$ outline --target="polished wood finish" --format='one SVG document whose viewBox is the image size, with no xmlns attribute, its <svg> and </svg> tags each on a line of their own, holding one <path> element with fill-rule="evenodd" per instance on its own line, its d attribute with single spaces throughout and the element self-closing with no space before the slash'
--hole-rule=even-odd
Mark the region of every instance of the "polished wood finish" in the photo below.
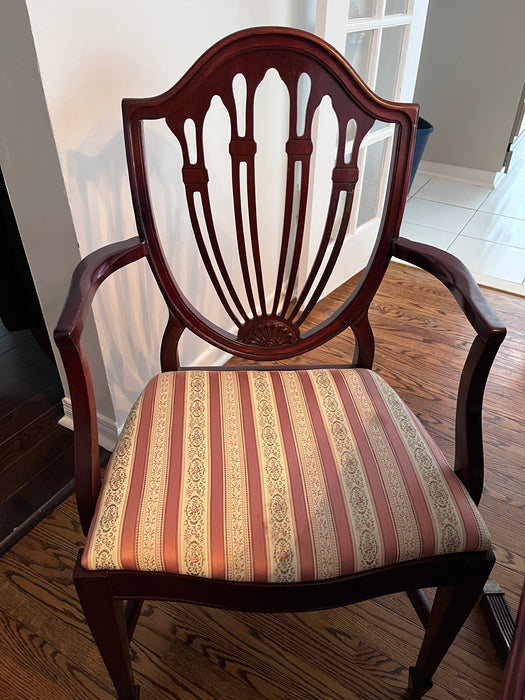
<svg viewBox="0 0 525 700">
<path fill-rule="evenodd" d="M 139 237 L 147 246 L 147 258 L 172 315 L 204 339 L 223 350 L 248 359 L 265 360 L 290 358 L 319 346 L 350 325 L 365 346 L 369 337 L 362 319 L 387 267 L 392 243 L 399 230 L 407 192 L 419 106 L 389 102 L 377 98 L 333 48 L 319 38 L 297 30 L 278 28 L 253 28 L 224 39 L 206 52 L 173 88 L 154 98 L 123 100 L 124 134 L 133 200 Z M 202 263 L 222 308 L 237 329 L 236 334 L 218 327 L 205 318 L 183 293 L 173 276 L 160 241 L 150 200 L 143 131 L 145 121 L 163 119 L 179 141 L 183 157 L 182 175 L 191 222 Z M 357 164 L 359 145 L 377 119 L 397 126 L 390 178 L 392 185 L 387 196 L 377 248 L 362 283 L 357 286 L 353 294 L 331 318 L 305 332 L 301 329 L 325 288 L 344 241 L 352 208 L 354 191 L 359 175 Z M 273 288 L 264 285 L 257 217 L 254 118 L 254 103 L 257 86 L 271 67 L 277 70 L 290 96 L 288 135 L 285 147 L 287 159 L 286 190 L 281 245 L 276 263 L 277 275 Z M 245 303 L 226 265 L 226 253 L 218 237 L 211 204 L 203 138 L 204 120 L 213 97 L 219 96 L 228 113 L 231 126 L 230 156 L 235 230 Z M 305 222 L 310 175 L 314 116 L 324 95 L 329 95 L 338 123 L 338 143 L 324 228 L 311 267 L 302 285 L 296 289 L 306 241 Z M 239 125 L 232 82 L 237 74 L 245 75 L 246 84 L 245 127 Z M 310 76 L 311 86 L 304 117 L 304 129 L 298 134 L 298 81 L 303 72 Z M 348 123 L 357 123 L 350 160 L 346 159 Z M 185 129 L 190 120 L 195 133 L 194 156 Z M 297 221 L 293 232 L 295 187 L 299 187 Z M 246 168 L 246 187 L 241 186 L 240 165 Z M 341 194 L 344 202 L 339 223 L 336 215 Z M 198 200 L 202 207 L 203 225 L 196 210 Z M 296 165 L 300 165 L 301 178 L 295 181 Z M 243 217 L 242 200 L 247 201 L 247 215 Z"/>
<path fill-rule="evenodd" d="M 56 424 L 62 415 L 62 387 L 55 363 L 45 353 L 30 330 L 9 331 L 0 322 L 0 554 L 4 552 L 73 491 L 73 438 L 70 431 Z"/>
<path fill-rule="evenodd" d="M 132 643 L 133 663 L 143 700 L 201 699 L 292 700 L 401 700 L 406 684 L 406 669 L 415 661 L 422 636 L 421 626 L 405 595 L 395 594 L 349 606 L 320 612 L 276 614 L 238 613 L 184 604 L 145 603 Z M 114 696 L 113 688 L 85 624 L 70 574 L 84 539 L 72 496 L 0 559 L 0 697 L 10 700 L 35 700 L 39 698 L 106 700 Z M 471 332 L 445 287 L 426 274 L 394 263 L 389 269 L 375 299 L 370 314 L 377 341 L 376 367 L 426 422 L 450 460 L 454 454 L 454 394 Z M 509 324 L 509 334 L 496 360 L 486 391 L 487 410 L 484 419 L 486 486 L 480 507 L 492 533 L 498 561 L 491 575 L 501 583 L 514 616 L 517 612 L 525 567 L 517 530 L 524 521 L 525 485 L 525 438 L 519 401 L 525 390 L 523 347 L 525 343 L 525 299 L 486 290 L 489 301 Z M 475 608 L 434 676 L 434 687 L 427 693 L 428 700 L 502 700 L 503 664 L 496 654 L 480 610 Z M 343 361 L 353 340 L 346 334 L 317 350 L 303 361 L 323 364 Z M 326 313 L 347 293 L 343 288 L 324 300 L 319 311 Z"/>
<path fill-rule="evenodd" d="M 81 336 L 93 298 L 99 286 L 111 273 L 145 255 L 144 245 L 136 238 L 121 243 L 111 244 L 89 255 L 79 263 L 74 272 L 70 292 L 54 335 L 57 343 L 68 379 L 75 425 L 74 438 L 75 462 L 75 488 L 79 513 L 84 532 L 87 533 L 100 487 L 100 464 L 96 405 L 90 370 L 81 341 Z"/>
<path fill-rule="evenodd" d="M 455 471 L 467 487 L 475 503 L 478 504 L 483 490 L 483 447 L 481 437 L 482 406 L 484 389 L 492 363 L 506 332 L 505 328 L 494 311 L 488 307 L 479 289 L 462 263 L 451 255 L 443 251 L 436 255 L 432 247 L 401 238 L 394 243 L 394 255 L 431 272 L 450 289 L 477 334 L 471 346 L 460 380 L 456 413 L 456 446 L 454 464 Z"/>
<path fill-rule="evenodd" d="M 169 92 L 152 99 L 123 101 L 124 131 L 139 238 L 106 247 L 85 259 L 75 273 L 70 293 L 55 334 L 68 375 L 75 420 L 75 446 L 77 497 L 83 530 L 87 530 L 100 485 L 94 399 L 90 376 L 81 345 L 81 331 L 94 294 L 101 281 L 118 268 L 146 256 L 171 313 L 161 354 L 174 364 L 178 339 L 185 325 L 204 339 L 244 360 L 269 362 L 304 355 L 345 332 L 354 335 L 357 365 L 370 367 L 375 351 L 368 311 L 393 255 L 422 266 L 450 289 L 473 329 L 473 339 L 461 373 L 457 405 L 455 469 L 477 503 L 483 486 L 483 454 L 481 434 L 481 406 L 487 375 L 506 330 L 463 265 L 449 254 L 397 238 L 408 185 L 418 109 L 413 105 L 399 105 L 376 98 L 334 50 L 319 39 L 299 31 L 273 28 L 246 30 L 215 45 Z M 201 579 L 165 573 L 120 571 L 84 571 L 78 563 L 73 577 L 89 625 L 120 699 L 137 697 L 129 650 L 139 607 L 126 611 L 122 601 L 151 599 L 200 604 L 240 611 L 296 612 L 344 605 L 395 592 L 438 586 L 420 653 L 411 675 L 411 692 L 418 698 L 432 686 L 431 677 L 472 608 L 494 563 L 490 551 L 434 557 L 324 581 L 280 585 Z M 182 293 L 165 260 L 155 226 L 148 191 L 141 121 L 163 117 L 179 140 L 184 157 L 183 178 L 199 254 L 226 313 L 238 328 L 235 335 L 208 322 Z M 287 203 L 274 302 L 268 302 L 262 278 L 254 192 L 253 98 L 257 84 L 272 66 L 277 67 L 294 103 L 298 76 L 305 71 L 313 77 L 304 134 L 297 134 L 295 107 L 290 110 L 290 129 L 286 149 L 288 156 Z M 357 176 L 356 153 L 348 164 L 344 159 L 347 123 L 356 120 L 358 144 L 377 118 L 397 125 L 389 189 L 380 232 L 373 255 L 356 287 L 338 300 L 328 316 L 315 316 L 315 308 L 343 242 Z M 202 143 L 203 119 L 214 94 L 220 95 L 232 122 L 231 159 L 236 231 L 246 304 L 237 296 L 215 233 L 207 187 L 208 178 Z M 323 95 L 330 94 L 339 123 L 339 141 L 325 226 L 313 266 L 302 287 L 296 290 L 297 269 L 304 240 L 302 222 L 308 179 L 313 114 Z M 246 133 L 239 134 L 233 102 L 232 79 L 241 71 L 247 80 Z M 297 163 L 301 163 L 299 226 L 294 237 L 290 232 L 292 177 Z M 247 166 L 248 224 L 241 215 L 240 162 Z M 196 161 L 191 160 L 183 126 L 191 117 L 196 130 Z M 205 238 L 195 208 L 195 195 L 199 193 L 207 232 Z M 336 208 L 341 192 L 345 201 L 340 228 L 335 227 Z M 349 366 L 353 343 L 347 338 L 347 351 L 338 361 Z M 283 279 L 285 300 L 281 311 L 277 311 Z M 392 353 L 395 368 L 400 353 Z M 287 280 L 283 272 L 291 259 Z"/>
</svg>

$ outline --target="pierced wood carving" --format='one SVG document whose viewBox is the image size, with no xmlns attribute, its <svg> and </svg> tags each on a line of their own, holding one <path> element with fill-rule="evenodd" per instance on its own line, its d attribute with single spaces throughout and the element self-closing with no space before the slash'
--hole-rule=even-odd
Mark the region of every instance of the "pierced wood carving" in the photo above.
<svg viewBox="0 0 525 700">
<path fill-rule="evenodd" d="M 238 340 L 246 344 L 263 347 L 274 347 L 282 345 L 292 344 L 298 341 L 300 337 L 300 332 L 298 327 L 290 323 L 272 318 L 267 318 L 257 317 L 241 327 L 238 333 Z"/>
<path fill-rule="evenodd" d="M 411 140 L 418 108 L 378 100 L 335 52 L 321 41 L 303 34 L 279 29 L 257 29 L 216 45 L 171 89 L 155 98 L 124 101 L 125 135 L 134 204 L 141 238 L 146 241 L 153 272 L 175 318 L 206 341 L 231 353 L 258 359 L 279 359 L 293 348 L 305 352 L 332 338 L 356 316 L 350 305 L 343 305 L 318 332 L 312 328 L 302 336 L 299 330 L 326 290 L 331 274 L 344 247 L 354 202 L 355 186 L 359 178 L 358 157 L 361 142 L 377 120 L 397 125 L 390 187 L 377 245 L 370 266 L 369 283 L 360 285 L 354 305 L 367 305 L 382 278 L 393 239 L 397 234 L 407 187 L 405 172 L 411 157 Z M 174 277 L 156 228 L 144 154 L 143 122 L 162 119 L 178 141 L 182 158 L 182 177 L 191 226 L 204 272 L 208 276 L 213 302 L 228 319 L 226 326 L 213 324 L 195 303 L 202 300 L 185 296 Z M 280 148 L 275 177 L 282 177 L 284 194 L 272 232 L 270 251 L 266 228 L 262 227 L 261 200 L 257 195 L 257 156 L 272 150 L 257 127 L 260 89 L 271 70 L 284 96 L 285 131 L 275 139 Z M 309 200 L 312 194 L 315 119 L 326 96 L 329 100 L 334 138 L 333 165 L 315 232 L 309 231 Z M 224 174 L 219 174 L 207 148 L 207 121 L 214 98 L 219 98 L 224 129 Z M 231 192 L 215 208 L 213 181 L 218 178 Z M 227 220 L 221 212 L 231 206 Z"/>
</svg>

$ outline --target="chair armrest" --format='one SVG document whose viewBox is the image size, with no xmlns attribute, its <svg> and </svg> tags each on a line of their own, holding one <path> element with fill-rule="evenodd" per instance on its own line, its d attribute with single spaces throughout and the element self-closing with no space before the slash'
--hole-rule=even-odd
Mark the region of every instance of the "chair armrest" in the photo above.
<svg viewBox="0 0 525 700">
<path fill-rule="evenodd" d="M 102 282 L 116 270 L 146 255 L 145 244 L 136 237 L 125 241 L 108 245 L 88 255 L 75 268 L 66 301 L 54 332 L 54 338 L 63 362 L 70 390 L 74 425 L 75 477 L 77 502 L 82 528 L 87 533 L 100 487 L 100 470 L 97 417 L 93 385 L 88 362 L 81 341 L 81 335 L 96 291 Z"/>
<path fill-rule="evenodd" d="M 70 286 L 64 306 L 54 331 L 54 337 L 58 346 L 66 342 L 78 343 L 95 294 L 101 283 L 116 270 L 146 255 L 145 244 L 137 237 L 123 241 L 107 245 L 86 256 L 74 269 Z"/>
<path fill-rule="evenodd" d="M 465 265 L 453 255 L 429 245 L 419 243 L 400 237 L 393 245 L 393 255 L 426 270 L 443 283 L 452 293 L 476 333 L 461 374 L 456 409 L 455 434 L 455 458 L 454 469 L 469 491 L 475 503 L 479 503 L 483 487 L 482 405 L 485 386 L 493 361 L 506 334 L 506 328 L 483 295 L 478 285 Z"/>
<path fill-rule="evenodd" d="M 430 245 L 419 243 L 400 237 L 393 245 L 393 256 L 411 263 L 429 272 L 444 284 L 450 290 L 477 334 L 485 341 L 501 335 L 500 344 L 506 333 L 505 326 L 490 306 L 467 267 L 454 255 Z"/>
</svg>

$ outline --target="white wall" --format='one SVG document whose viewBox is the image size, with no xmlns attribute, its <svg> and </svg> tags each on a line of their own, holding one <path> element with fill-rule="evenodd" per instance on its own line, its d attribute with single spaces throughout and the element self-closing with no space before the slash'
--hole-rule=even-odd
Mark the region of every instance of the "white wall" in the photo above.
<svg viewBox="0 0 525 700">
<path fill-rule="evenodd" d="M 163 92 L 175 82 L 204 50 L 221 37 L 240 28 L 262 24 L 290 25 L 311 28 L 313 2 L 298 0 L 243 0 L 219 2 L 215 0 L 188 1 L 184 0 L 92 0 L 26 0 L 36 51 L 41 72 L 43 89 L 79 248 L 82 256 L 104 244 L 136 235 L 128 186 L 121 124 L 120 103 L 122 97 L 145 96 Z M 131 270 L 122 271 L 102 286 L 95 308 L 95 318 L 117 422 L 120 426 L 131 404 L 147 379 L 159 370 L 158 347 L 165 320 L 162 302 L 152 283 L 150 272 L 142 261 Z M 197 360 L 202 348 L 188 342 L 182 358 L 186 364 Z M 199 284 L 193 275 L 193 285 Z"/>
<path fill-rule="evenodd" d="M 51 335 L 64 301 L 71 277 L 71 269 L 81 260 L 70 210 L 65 192 L 63 175 L 57 155 L 25 4 L 17 0 L 1 0 L 0 6 L 0 162 L 49 333 Z M 95 391 L 99 409 L 110 421 L 114 420 L 113 408 L 95 329 L 92 324 L 88 324 L 85 333 L 86 345 L 91 362 Z M 67 389 L 63 369 L 58 361 L 62 380 Z"/>
<path fill-rule="evenodd" d="M 501 169 L 513 122 L 518 106 L 525 77 L 525 56 L 524 43 L 525 21 L 525 1 L 519 0 L 430 0 L 420 65 L 414 99 L 422 105 L 421 115 L 435 126 L 423 156 L 426 161 L 487 172 L 493 175 Z"/>
</svg>

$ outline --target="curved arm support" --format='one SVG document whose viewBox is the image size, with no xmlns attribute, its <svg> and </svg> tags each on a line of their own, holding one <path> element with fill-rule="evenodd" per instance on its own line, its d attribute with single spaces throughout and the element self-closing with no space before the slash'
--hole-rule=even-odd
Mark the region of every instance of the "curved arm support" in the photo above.
<svg viewBox="0 0 525 700">
<path fill-rule="evenodd" d="M 505 326 L 490 306 L 468 269 L 453 255 L 428 245 L 414 242 L 400 237 L 393 245 L 393 255 L 426 270 L 446 285 L 453 295 L 477 334 L 473 342 L 461 373 L 456 410 L 455 471 L 467 488 L 475 503 L 479 503 L 483 487 L 482 405 L 485 386 L 493 361 L 506 334 Z"/>
<path fill-rule="evenodd" d="M 506 328 L 498 316 L 493 310 L 483 295 L 477 283 L 468 269 L 462 262 L 453 255 L 429 245 L 419 243 L 400 237 L 393 245 L 393 255 L 427 271 L 437 278 L 450 290 L 472 326 L 478 335 L 485 341 L 493 340 L 495 336 L 500 337 L 500 344 L 506 333 Z"/>
<path fill-rule="evenodd" d="M 467 488 L 476 506 L 480 501 L 483 489 L 484 467 L 484 461 L 482 437 L 482 407 L 484 390 L 491 367 L 502 339 L 498 339 L 490 343 L 484 343 L 478 335 L 474 340 L 471 347 L 461 374 L 456 408 L 455 443 L 455 459 L 454 470 Z"/>
<path fill-rule="evenodd" d="M 353 360 L 353 366 L 372 369 L 375 351 L 375 340 L 369 320 L 367 308 L 365 313 L 358 322 L 354 322 L 351 327 L 354 333 L 355 341 L 355 346 Z"/>
<path fill-rule="evenodd" d="M 87 533 L 100 487 L 100 470 L 96 406 L 90 369 L 81 341 L 81 335 L 96 291 L 102 282 L 116 270 L 146 255 L 145 244 L 137 237 L 123 242 L 108 245 L 90 254 L 79 263 L 74 272 L 66 301 L 54 332 L 54 338 L 62 358 L 70 390 L 74 424 L 75 477 L 78 509 L 83 530 Z"/>
<path fill-rule="evenodd" d="M 178 348 L 178 344 L 185 327 L 171 311 L 169 311 L 169 316 L 166 328 L 164 334 L 161 347 L 161 369 L 163 372 L 179 370 L 180 362 Z"/>
</svg>

